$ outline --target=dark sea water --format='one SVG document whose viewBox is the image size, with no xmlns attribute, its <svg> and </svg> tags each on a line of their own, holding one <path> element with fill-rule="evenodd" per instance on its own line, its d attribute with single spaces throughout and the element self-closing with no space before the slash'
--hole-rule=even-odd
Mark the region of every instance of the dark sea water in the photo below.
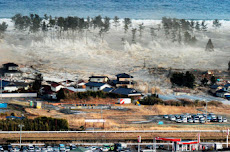
<svg viewBox="0 0 230 152">
<path fill-rule="evenodd" d="M 123 18 L 128 17 L 134 19 L 160 19 L 164 16 L 170 17 L 190 19 L 230 19 L 230 0 L 0 0 L 0 18 L 9 18 L 18 13 L 25 15 L 32 13 L 36 13 L 40 15 L 48 14 L 54 16 L 74 16 L 85 17 L 89 16 L 92 17 L 98 15 L 113 17 L 116 16 Z"/>
</svg>

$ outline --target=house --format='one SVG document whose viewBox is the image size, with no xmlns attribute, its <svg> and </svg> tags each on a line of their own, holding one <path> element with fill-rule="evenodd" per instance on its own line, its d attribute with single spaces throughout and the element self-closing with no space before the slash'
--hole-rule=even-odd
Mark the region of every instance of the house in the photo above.
<svg viewBox="0 0 230 152">
<path fill-rule="evenodd" d="M 104 83 L 93 82 L 89 82 L 85 84 L 86 86 L 86 90 L 89 91 L 97 91 L 102 90 L 107 87 L 110 88 L 112 87 L 108 84 Z"/>
<path fill-rule="evenodd" d="M 86 92 L 86 89 L 84 88 L 76 88 L 71 86 L 66 88 L 68 91 L 77 92 Z"/>
<path fill-rule="evenodd" d="M 93 82 L 106 83 L 110 80 L 109 79 L 107 76 L 93 76 L 89 77 L 89 82 Z"/>
<path fill-rule="evenodd" d="M 111 90 L 107 88 L 106 87 L 103 91 L 110 93 L 116 94 L 120 95 L 124 97 L 131 97 L 137 99 L 139 99 L 142 95 L 142 93 L 135 90 L 136 89 L 131 88 L 127 88 L 119 87 L 120 88 L 116 88 L 112 90 Z"/>
<path fill-rule="evenodd" d="M 3 64 L 3 68 L 8 71 L 18 71 L 19 69 L 18 68 L 19 66 L 17 64 L 13 63 L 5 63 L 7 64 Z"/>
<path fill-rule="evenodd" d="M 15 84 L 11 83 L 10 83 L 4 87 L 4 92 L 11 92 L 19 90 L 18 89 L 18 88 Z"/>
<path fill-rule="evenodd" d="M 57 96 L 57 93 L 51 90 L 51 86 L 47 85 L 42 85 L 42 87 L 40 89 L 40 94 L 45 98 L 51 100 L 56 100 L 57 98 L 56 94 Z"/>
<path fill-rule="evenodd" d="M 228 92 L 230 92 L 230 84 L 229 83 L 225 85 L 224 86 L 224 90 Z"/>
<path fill-rule="evenodd" d="M 63 88 L 65 87 L 60 84 L 55 82 L 52 82 L 51 85 L 51 91 L 56 92 L 57 92 L 62 88 Z"/>
<path fill-rule="evenodd" d="M 7 92 L 11 92 L 16 91 L 19 89 L 21 89 L 28 90 L 30 86 L 30 84 L 22 82 L 13 82 L 2 80 L 2 86 L 1 83 L 0 81 L 0 86 L 1 84 L 3 91 Z"/>
<path fill-rule="evenodd" d="M 221 90 L 216 91 L 216 96 L 218 97 L 225 98 L 225 95 L 229 94 L 227 92 L 227 91 L 222 90 L 224 89 L 219 89 Z"/>
<path fill-rule="evenodd" d="M 5 77 L 18 77 L 22 76 L 22 72 L 19 70 L 19 66 L 17 64 L 11 63 L 5 63 L 7 64 L 3 64 L 3 72 Z"/>
<path fill-rule="evenodd" d="M 222 86 L 217 85 L 213 85 L 211 86 L 210 87 L 210 92 L 214 94 L 217 93 L 215 92 L 219 90 L 222 89 Z"/>
<path fill-rule="evenodd" d="M 130 75 L 125 73 L 120 73 L 122 74 L 118 74 L 116 75 L 117 79 L 118 80 L 114 80 L 113 83 L 116 87 L 122 87 L 129 88 L 133 88 L 134 82 L 133 84 L 132 78 L 134 77 Z"/>
<path fill-rule="evenodd" d="M 74 85 L 75 82 L 71 80 L 68 80 L 60 82 L 63 86 L 69 86 Z"/>
</svg>

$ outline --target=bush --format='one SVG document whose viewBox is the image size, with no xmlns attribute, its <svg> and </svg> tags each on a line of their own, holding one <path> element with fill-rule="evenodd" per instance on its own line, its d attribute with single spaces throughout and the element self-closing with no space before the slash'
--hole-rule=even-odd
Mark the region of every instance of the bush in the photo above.
<svg viewBox="0 0 230 152">
<path fill-rule="evenodd" d="M 60 119 L 48 117 L 37 117 L 39 118 L 31 119 L 25 119 L 21 120 L 17 119 L 11 120 L 13 119 L 0 120 L 0 130 L 7 131 L 19 131 L 19 127 L 18 126 L 19 124 L 23 124 L 25 126 L 21 129 L 23 130 L 30 131 L 53 131 L 68 130 L 69 127 L 68 124 L 67 120 L 63 119 Z"/>
</svg>

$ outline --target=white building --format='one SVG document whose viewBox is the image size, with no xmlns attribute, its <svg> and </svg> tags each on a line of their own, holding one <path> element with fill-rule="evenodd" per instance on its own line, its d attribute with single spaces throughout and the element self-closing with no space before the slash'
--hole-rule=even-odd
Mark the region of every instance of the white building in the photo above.
<svg viewBox="0 0 230 152">
<path fill-rule="evenodd" d="M 107 88 L 111 88 L 112 87 L 108 84 L 104 83 L 90 82 L 85 84 L 86 86 L 86 90 L 89 91 L 98 91 L 102 90 L 107 87 Z"/>
</svg>

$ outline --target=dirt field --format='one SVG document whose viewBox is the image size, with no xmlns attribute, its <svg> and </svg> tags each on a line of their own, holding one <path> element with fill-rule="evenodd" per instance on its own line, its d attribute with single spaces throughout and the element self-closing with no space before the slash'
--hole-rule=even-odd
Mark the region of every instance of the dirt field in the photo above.
<svg viewBox="0 0 230 152">
<path fill-rule="evenodd" d="M 38 109 L 30 108 L 26 108 L 25 111 L 35 116 L 45 116 L 59 118 L 63 118 L 67 119 L 71 128 L 78 128 L 85 125 L 84 119 L 100 119 L 102 118 L 106 120 L 105 126 L 105 130 L 148 130 L 152 129 L 159 130 L 174 130 L 181 129 L 185 130 L 190 129 L 223 129 L 228 128 L 230 124 L 215 124 L 217 125 L 209 124 L 195 124 L 183 125 L 174 123 L 170 124 L 158 125 L 158 121 L 160 121 L 161 117 L 159 119 L 155 120 L 156 115 L 174 114 L 191 113 L 195 114 L 198 113 L 203 113 L 199 110 L 204 110 L 204 107 L 187 107 L 165 106 L 161 105 L 147 106 L 141 105 L 143 106 L 127 105 L 114 105 L 116 106 L 120 106 L 124 109 L 119 110 L 119 109 L 114 110 L 112 109 L 100 110 L 102 109 L 80 109 L 76 110 L 79 114 L 65 114 L 60 112 L 56 110 Z M 230 115 L 230 106 L 217 107 L 208 107 L 208 112 L 212 112 L 218 115 L 223 115 L 228 118 Z M 98 128 L 102 127 L 102 124 L 87 124 L 87 128 Z"/>
</svg>

